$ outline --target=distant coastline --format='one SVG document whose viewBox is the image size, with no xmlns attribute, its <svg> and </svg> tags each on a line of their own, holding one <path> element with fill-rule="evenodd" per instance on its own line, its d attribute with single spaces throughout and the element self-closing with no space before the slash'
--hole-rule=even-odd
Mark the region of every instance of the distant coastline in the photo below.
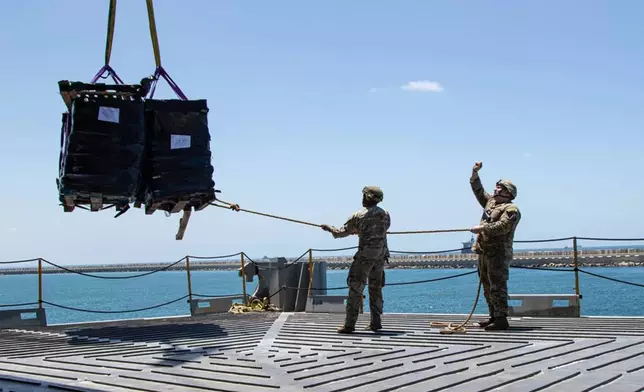
<svg viewBox="0 0 644 392">
<path fill-rule="evenodd" d="M 477 267 L 477 255 L 470 253 L 452 253 L 438 254 L 394 254 L 385 268 L 392 269 L 464 269 Z M 580 267 L 644 267 L 644 248 L 634 248 L 623 248 L 587 249 L 578 251 L 578 262 Z M 43 274 L 74 273 L 142 273 L 160 270 L 175 271 L 186 271 L 185 261 L 169 267 L 170 263 L 141 263 L 123 264 L 62 266 L 72 271 L 67 271 L 43 263 Z M 574 268 L 572 249 L 562 250 L 515 250 L 514 259 L 510 265 L 528 268 L 534 267 L 549 268 Z M 191 259 L 190 264 L 191 271 L 233 271 L 241 269 L 240 261 L 236 259 L 204 261 Z M 314 257 L 314 261 L 326 261 L 328 270 L 341 270 L 350 268 L 352 256 L 344 256 Z M 0 275 L 15 275 L 38 274 L 38 269 L 33 263 L 31 267 L 21 268 L 12 267 L 6 268 L 0 268 Z M 268 257 L 256 261 L 262 264 L 268 262 Z M 304 257 L 300 262 L 308 263 L 308 258 Z M 294 262 L 295 258 L 286 258 L 287 262 Z"/>
</svg>

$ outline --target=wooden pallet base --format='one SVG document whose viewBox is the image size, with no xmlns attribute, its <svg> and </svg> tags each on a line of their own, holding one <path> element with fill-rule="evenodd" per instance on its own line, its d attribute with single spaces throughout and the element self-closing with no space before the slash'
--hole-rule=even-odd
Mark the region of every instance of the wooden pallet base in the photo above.
<svg viewBox="0 0 644 392">
<path fill-rule="evenodd" d="M 117 211 L 123 212 L 129 208 L 129 200 L 123 198 L 107 197 L 99 193 L 92 193 L 88 194 L 68 194 L 60 195 L 60 199 L 64 212 L 72 212 L 77 207 L 94 212 L 101 211 L 113 207 L 115 207 Z"/>
<path fill-rule="evenodd" d="M 185 198 L 178 198 L 170 200 L 158 200 L 145 203 L 145 215 L 153 215 L 158 210 L 164 211 L 171 214 L 187 210 L 191 210 L 200 211 L 207 207 L 211 202 L 215 201 L 215 197 L 186 196 Z M 142 203 L 138 201 L 134 204 L 136 208 L 140 208 Z"/>
</svg>

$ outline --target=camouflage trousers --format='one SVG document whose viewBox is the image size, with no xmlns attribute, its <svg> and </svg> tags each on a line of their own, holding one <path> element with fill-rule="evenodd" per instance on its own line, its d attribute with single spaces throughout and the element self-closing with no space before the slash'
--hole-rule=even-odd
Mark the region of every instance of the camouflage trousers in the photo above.
<svg viewBox="0 0 644 392">
<path fill-rule="evenodd" d="M 371 321 L 371 325 L 376 326 L 381 326 L 381 316 L 383 312 L 383 305 L 382 288 L 384 284 L 384 271 L 385 259 L 377 260 L 370 259 L 354 258 L 349 271 L 347 279 L 347 284 L 349 288 L 346 310 L 345 326 L 350 327 L 355 327 L 362 304 L 362 298 L 365 285 L 368 281 L 369 302 Z"/>
<path fill-rule="evenodd" d="M 509 263 L 503 253 L 489 252 L 483 252 L 479 257 L 479 275 L 481 279 L 485 297 L 489 310 L 490 317 L 507 317 L 508 311 L 508 299 L 507 282 L 509 278 Z"/>
</svg>

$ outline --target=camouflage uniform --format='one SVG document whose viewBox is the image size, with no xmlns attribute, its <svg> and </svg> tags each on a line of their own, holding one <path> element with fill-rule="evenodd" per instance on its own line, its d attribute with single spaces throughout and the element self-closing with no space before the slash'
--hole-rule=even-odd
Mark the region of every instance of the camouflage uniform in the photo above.
<svg viewBox="0 0 644 392">
<path fill-rule="evenodd" d="M 359 244 L 348 274 L 347 283 L 349 290 L 347 302 L 344 329 L 349 332 L 354 329 L 362 303 L 362 298 L 365 284 L 368 280 L 369 300 L 371 321 L 369 329 L 380 329 L 383 310 L 382 288 L 384 284 L 384 266 L 390 255 L 387 242 L 387 232 L 390 226 L 390 216 L 387 211 L 375 205 L 383 199 L 383 194 L 379 187 L 365 187 L 363 191 L 366 199 L 372 201 L 374 205 L 366 207 L 352 215 L 340 229 L 331 226 L 331 232 L 334 238 L 342 238 L 354 234 L 359 235 Z"/>
<path fill-rule="evenodd" d="M 491 319 L 507 317 L 508 309 L 508 301 L 507 282 L 509 278 L 509 264 L 513 257 L 513 243 L 515 230 L 521 218 L 520 212 L 517 206 L 510 202 L 499 203 L 489 194 L 485 191 L 478 176 L 470 180 L 472 190 L 477 200 L 484 209 L 480 224 L 482 228 L 471 250 L 479 255 L 479 273 L 484 290 L 484 295 L 487 302 Z M 500 180 L 497 184 L 503 186 L 515 198 L 517 193 L 516 188 L 510 181 Z"/>
</svg>

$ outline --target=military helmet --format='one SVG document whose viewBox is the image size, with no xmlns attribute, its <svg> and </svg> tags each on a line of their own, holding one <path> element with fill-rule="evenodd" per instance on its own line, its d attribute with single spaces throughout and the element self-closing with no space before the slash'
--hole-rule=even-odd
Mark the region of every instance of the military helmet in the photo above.
<svg viewBox="0 0 644 392">
<path fill-rule="evenodd" d="M 376 202 L 382 202 L 382 201 L 384 197 L 383 192 L 379 187 L 375 186 L 365 186 L 362 191 L 364 195 L 365 195 L 367 199 L 372 200 Z"/>
<path fill-rule="evenodd" d="M 500 185 L 503 187 L 512 195 L 512 199 L 515 199 L 517 196 L 517 189 L 516 187 L 511 181 L 502 179 L 495 184 Z"/>
</svg>

